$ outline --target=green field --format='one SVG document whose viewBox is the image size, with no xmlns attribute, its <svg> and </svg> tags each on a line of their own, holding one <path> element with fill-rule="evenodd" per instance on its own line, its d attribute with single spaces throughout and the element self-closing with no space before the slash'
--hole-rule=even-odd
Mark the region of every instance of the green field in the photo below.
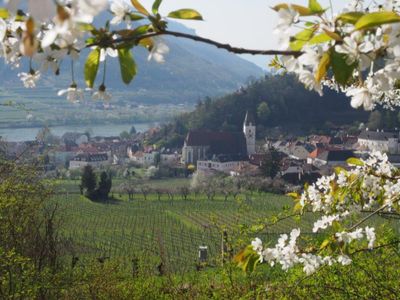
<svg viewBox="0 0 400 300">
<path fill-rule="evenodd" d="M 208 245 L 209 265 L 217 265 L 221 257 L 221 251 L 222 231 L 226 228 L 229 238 L 236 241 L 239 235 L 244 236 L 239 230 L 245 225 L 259 224 L 267 217 L 277 214 L 282 211 L 282 207 L 291 203 L 290 199 L 284 196 L 271 194 L 241 194 L 235 198 L 231 197 L 225 202 L 223 195 L 217 195 L 213 200 L 209 200 L 204 196 L 189 195 L 188 200 L 183 200 L 178 193 L 172 201 L 164 194 L 159 202 L 156 195 L 150 194 L 145 202 L 143 195 L 136 194 L 134 200 L 128 202 L 126 195 L 114 194 L 115 201 L 107 203 L 99 203 L 93 202 L 79 195 L 74 181 L 66 181 L 61 185 L 72 193 L 59 195 L 54 198 L 62 213 L 62 235 L 70 241 L 72 254 L 87 259 L 102 257 L 108 257 L 124 261 L 128 266 L 131 259 L 143 253 L 157 261 L 162 255 L 170 270 L 178 271 L 188 271 L 195 268 L 198 254 L 198 246 L 203 245 Z M 261 234 L 264 239 L 276 239 L 277 234 L 282 233 L 299 226 L 292 218 L 271 227 Z M 187 184 L 188 180 L 167 180 L 165 181 L 152 181 L 150 185 L 163 186 L 180 185 Z M 301 228 L 309 230 L 310 222 L 302 220 Z M 248 240 L 243 240 L 244 244 L 250 242 L 250 236 Z"/>
</svg>

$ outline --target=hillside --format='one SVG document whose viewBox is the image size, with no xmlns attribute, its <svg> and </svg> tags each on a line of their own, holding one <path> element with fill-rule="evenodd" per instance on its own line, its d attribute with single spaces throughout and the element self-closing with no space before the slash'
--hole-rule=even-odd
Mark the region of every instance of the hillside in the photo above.
<svg viewBox="0 0 400 300">
<path fill-rule="evenodd" d="M 304 134 L 310 132 L 320 132 L 344 125 L 352 125 L 356 122 L 368 122 L 369 113 L 351 108 L 349 101 L 345 96 L 332 91 L 326 90 L 323 97 L 307 90 L 292 76 L 275 76 L 271 75 L 252 83 L 246 88 L 234 93 L 216 99 L 206 98 L 198 103 L 195 111 L 181 115 L 171 123 L 164 126 L 159 134 L 153 137 L 153 142 L 172 147 L 182 145 L 183 139 L 189 129 L 204 128 L 214 130 L 241 130 L 243 121 L 246 111 L 251 112 L 256 118 L 259 137 L 264 136 L 272 128 L 279 127 L 281 132 L 292 134 Z"/>
<path fill-rule="evenodd" d="M 107 86 L 113 93 L 114 99 L 124 101 L 140 103 L 196 103 L 200 97 L 222 95 L 237 89 L 251 77 L 259 77 L 264 73 L 260 68 L 236 55 L 197 42 L 170 37 L 165 37 L 164 40 L 171 50 L 166 57 L 165 65 L 147 60 L 147 51 L 138 48 L 134 50 L 134 56 L 138 66 L 138 75 L 128 87 L 121 82 L 119 66 L 117 59 L 112 59 L 107 65 Z M 3 64 L 0 67 L 0 79 L 6 91 L 2 93 L 2 97 L 11 96 L 16 100 L 21 99 L 29 99 L 33 91 L 23 89 L 22 84 L 17 78 L 17 73 L 28 70 L 28 66 L 23 66 L 22 70 L 13 70 Z M 56 91 L 61 88 L 65 88 L 70 82 L 69 62 L 65 61 L 61 66 L 62 71 L 60 75 L 44 74 L 38 88 L 49 88 L 47 95 L 40 95 L 44 98 L 56 98 Z M 195 34 L 194 31 L 178 23 L 170 23 L 170 29 Z M 77 66 L 80 81 L 83 85 L 82 70 L 86 56 L 83 55 Z"/>
</svg>

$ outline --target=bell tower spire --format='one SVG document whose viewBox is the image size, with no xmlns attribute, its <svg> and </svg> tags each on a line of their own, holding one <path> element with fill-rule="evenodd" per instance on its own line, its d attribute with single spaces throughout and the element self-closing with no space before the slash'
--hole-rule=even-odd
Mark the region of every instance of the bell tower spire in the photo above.
<svg viewBox="0 0 400 300">
<path fill-rule="evenodd" d="M 256 126 L 254 118 L 252 114 L 247 111 L 243 125 L 243 132 L 246 138 L 247 152 L 248 156 L 256 153 L 255 144 Z"/>
</svg>

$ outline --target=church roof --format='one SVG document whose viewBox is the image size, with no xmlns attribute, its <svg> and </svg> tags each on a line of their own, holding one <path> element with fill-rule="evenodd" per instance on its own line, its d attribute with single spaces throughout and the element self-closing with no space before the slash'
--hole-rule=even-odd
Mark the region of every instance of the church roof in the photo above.
<svg viewBox="0 0 400 300">
<path fill-rule="evenodd" d="M 238 155 L 247 154 L 246 140 L 243 132 L 218 132 L 203 130 L 194 130 L 189 132 L 186 138 L 186 146 L 203 146 L 210 147 L 209 153 L 217 155 L 222 154 L 233 154 Z"/>
<path fill-rule="evenodd" d="M 254 120 L 253 114 L 249 113 L 249 111 L 247 111 L 246 114 L 244 122 L 244 125 L 248 125 L 255 126 L 256 122 L 255 124 L 255 118 Z"/>
</svg>

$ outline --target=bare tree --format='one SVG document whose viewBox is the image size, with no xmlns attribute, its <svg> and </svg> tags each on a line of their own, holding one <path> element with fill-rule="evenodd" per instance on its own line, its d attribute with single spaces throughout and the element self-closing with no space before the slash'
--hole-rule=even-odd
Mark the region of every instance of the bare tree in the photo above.
<svg viewBox="0 0 400 300">
<path fill-rule="evenodd" d="M 156 193 L 158 201 L 161 201 L 161 198 L 163 194 L 167 194 L 166 193 L 165 189 L 159 188 L 155 188 L 154 191 Z"/>
<path fill-rule="evenodd" d="M 186 186 L 182 186 L 178 188 L 178 192 L 180 193 L 182 200 L 187 200 L 188 197 L 190 193 L 190 191 L 189 187 Z"/>
<path fill-rule="evenodd" d="M 151 190 L 147 185 L 140 185 L 139 189 L 141 193 L 142 194 L 145 201 L 147 201 L 147 197 Z"/>
</svg>

